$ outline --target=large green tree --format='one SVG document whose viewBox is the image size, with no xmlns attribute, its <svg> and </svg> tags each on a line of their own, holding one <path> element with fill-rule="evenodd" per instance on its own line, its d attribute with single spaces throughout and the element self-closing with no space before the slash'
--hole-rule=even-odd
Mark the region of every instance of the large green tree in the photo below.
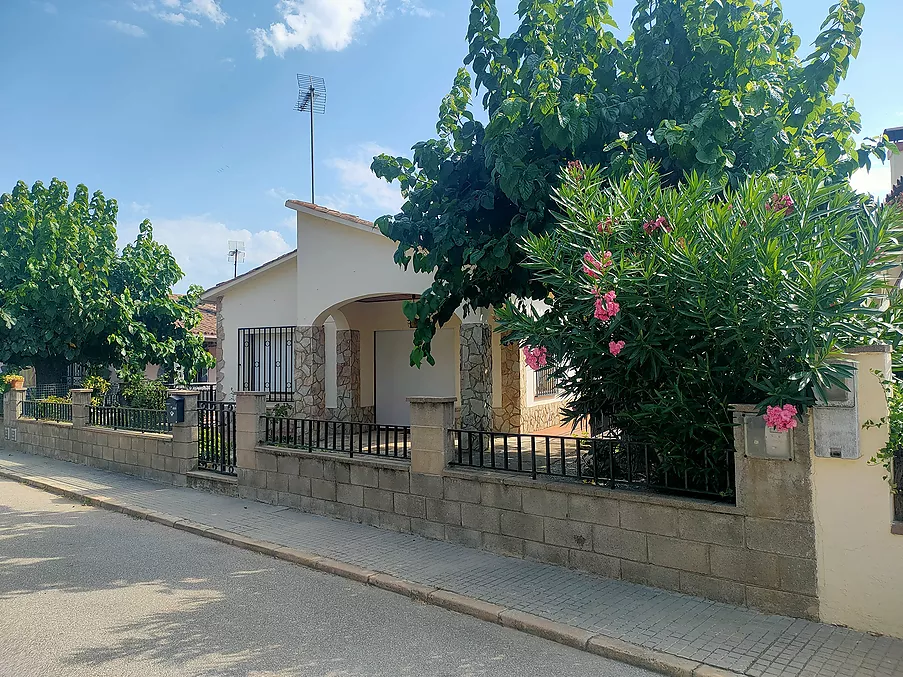
<svg viewBox="0 0 903 677">
<path fill-rule="evenodd" d="M 399 242 L 395 262 L 436 276 L 431 288 L 405 310 L 416 323 L 414 362 L 427 355 L 434 331 L 462 304 L 471 308 L 503 305 L 511 296 L 541 298 L 548 292 L 521 263 L 519 244 L 527 233 L 540 234 L 554 227 L 553 196 L 559 171 L 571 160 L 602 166 L 615 175 L 625 172 L 634 159 L 658 162 L 668 183 L 678 183 L 692 171 L 735 186 L 752 173 L 798 174 L 827 171 L 830 181 L 843 181 L 875 155 L 884 158 L 885 140 L 856 142 L 861 120 L 851 101 L 831 100 L 859 49 L 864 5 L 858 0 L 840 0 L 831 10 L 809 56 L 799 58 L 800 41 L 775 0 L 639 0 L 633 11 L 631 36 L 620 42 L 608 28 L 616 26 L 609 13 L 610 0 L 522 0 L 517 8 L 521 26 L 507 38 L 501 36 L 495 0 L 473 0 L 468 29 L 469 51 L 450 94 L 442 101 L 436 138 L 415 144 L 412 158 L 379 156 L 371 167 L 382 178 L 399 181 L 406 200 L 401 213 L 376 220 L 383 234 Z M 485 125 L 470 110 L 474 98 L 482 89 Z"/>
<path fill-rule="evenodd" d="M 193 286 L 185 296 L 173 297 L 171 289 L 184 276 L 168 248 L 154 240 L 150 221 L 142 222 L 136 240 L 118 251 L 116 225 L 117 203 L 79 184 L 71 198 L 65 182 L 54 179 L 48 187 L 39 182 L 30 189 L 20 181 L 11 193 L 0 196 L 0 363 L 35 367 L 40 382 L 58 381 L 68 364 L 144 368 L 144 364 L 182 365 L 187 374 L 210 363 L 201 338 L 191 331 L 201 319 L 195 308 L 202 289 Z"/>
</svg>

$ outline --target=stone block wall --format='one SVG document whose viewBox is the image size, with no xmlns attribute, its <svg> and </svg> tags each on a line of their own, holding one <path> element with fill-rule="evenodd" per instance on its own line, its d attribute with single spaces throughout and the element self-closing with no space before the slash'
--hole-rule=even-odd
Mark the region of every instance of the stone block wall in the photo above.
<svg viewBox="0 0 903 677">
<path fill-rule="evenodd" d="M 186 486 L 186 475 L 191 469 L 191 460 L 174 455 L 174 444 L 172 435 L 144 433 L 90 427 L 78 428 L 68 423 L 39 422 L 20 419 L 16 422 L 19 451 L 135 476 L 159 482 L 179 486 Z"/>
</svg>

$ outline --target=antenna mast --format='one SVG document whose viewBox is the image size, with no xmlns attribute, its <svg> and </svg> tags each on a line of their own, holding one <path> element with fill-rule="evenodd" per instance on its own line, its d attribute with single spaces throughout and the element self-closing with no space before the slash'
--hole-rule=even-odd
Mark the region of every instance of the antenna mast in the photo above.
<svg viewBox="0 0 903 677">
<path fill-rule="evenodd" d="M 229 249 L 228 256 L 229 261 L 234 263 L 234 278 L 237 277 L 237 267 L 239 263 L 243 263 L 245 260 L 245 243 L 240 241 L 229 241 L 228 244 Z"/>
<path fill-rule="evenodd" d="M 297 74 L 299 95 L 296 111 L 310 113 L 310 138 L 311 160 L 311 203 L 315 205 L 315 168 L 314 135 L 314 114 L 325 114 L 327 98 L 326 86 L 323 78 L 309 75 Z"/>
</svg>

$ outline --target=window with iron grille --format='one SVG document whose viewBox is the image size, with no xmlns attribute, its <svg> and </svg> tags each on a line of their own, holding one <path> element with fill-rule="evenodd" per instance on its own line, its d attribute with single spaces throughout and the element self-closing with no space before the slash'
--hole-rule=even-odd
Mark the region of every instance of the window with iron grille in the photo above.
<svg viewBox="0 0 903 677">
<path fill-rule="evenodd" d="M 265 392 L 269 401 L 285 402 L 293 400 L 294 352 L 293 347 L 294 327 L 262 327 L 238 329 L 238 361 L 239 389 L 248 392 Z"/>
<path fill-rule="evenodd" d="M 554 375 L 554 368 L 550 367 L 544 367 L 534 372 L 535 376 L 535 398 L 552 397 L 556 397 L 560 394 L 557 380 Z"/>
</svg>

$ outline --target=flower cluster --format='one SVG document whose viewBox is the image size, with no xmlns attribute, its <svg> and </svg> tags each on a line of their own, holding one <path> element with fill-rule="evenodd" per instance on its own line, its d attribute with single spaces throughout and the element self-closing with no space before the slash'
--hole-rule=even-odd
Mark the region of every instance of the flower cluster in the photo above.
<svg viewBox="0 0 903 677">
<path fill-rule="evenodd" d="M 660 228 L 666 232 L 670 232 L 671 226 L 665 217 L 660 216 L 652 221 L 648 222 L 643 225 L 643 229 L 646 234 L 651 234 Z"/>
<path fill-rule="evenodd" d="M 625 341 L 621 340 L 619 341 L 611 341 L 609 344 L 609 351 L 612 356 L 618 356 L 625 346 L 626 345 Z"/>
<path fill-rule="evenodd" d="M 568 162 L 567 167 L 568 171 L 576 178 L 582 178 L 584 172 L 584 168 L 582 164 L 579 160 L 575 160 Z"/>
<path fill-rule="evenodd" d="M 524 346 L 523 352 L 527 366 L 536 371 L 546 366 L 547 364 L 547 349 L 544 347 L 538 347 L 532 348 L 528 346 Z"/>
<path fill-rule="evenodd" d="M 596 297 L 594 317 L 599 320 L 606 321 L 615 317 L 620 310 L 620 305 L 615 301 L 616 297 L 616 292 L 612 290 L 607 292 L 603 295 L 596 291 Z"/>
<path fill-rule="evenodd" d="M 612 265 L 612 253 L 609 251 L 605 251 L 602 256 L 602 261 L 597 260 L 591 252 L 585 252 L 583 259 L 584 260 L 583 269 L 584 273 L 590 276 L 591 278 L 596 279 L 608 268 Z"/>
<path fill-rule="evenodd" d="M 791 196 L 786 194 L 782 195 L 774 194 L 770 199 L 766 205 L 767 210 L 781 213 L 784 215 L 790 215 L 794 213 L 795 209 L 795 204 Z"/>
<path fill-rule="evenodd" d="M 786 404 L 782 407 L 776 406 L 768 406 L 764 418 L 766 425 L 774 429 L 779 432 L 784 432 L 796 428 L 798 424 L 796 416 L 798 412 L 796 406 L 790 404 Z"/>
<path fill-rule="evenodd" d="M 611 234 L 613 229 L 614 222 L 612 217 L 607 217 L 604 222 L 600 221 L 597 225 L 597 229 L 599 233 Z"/>
</svg>

